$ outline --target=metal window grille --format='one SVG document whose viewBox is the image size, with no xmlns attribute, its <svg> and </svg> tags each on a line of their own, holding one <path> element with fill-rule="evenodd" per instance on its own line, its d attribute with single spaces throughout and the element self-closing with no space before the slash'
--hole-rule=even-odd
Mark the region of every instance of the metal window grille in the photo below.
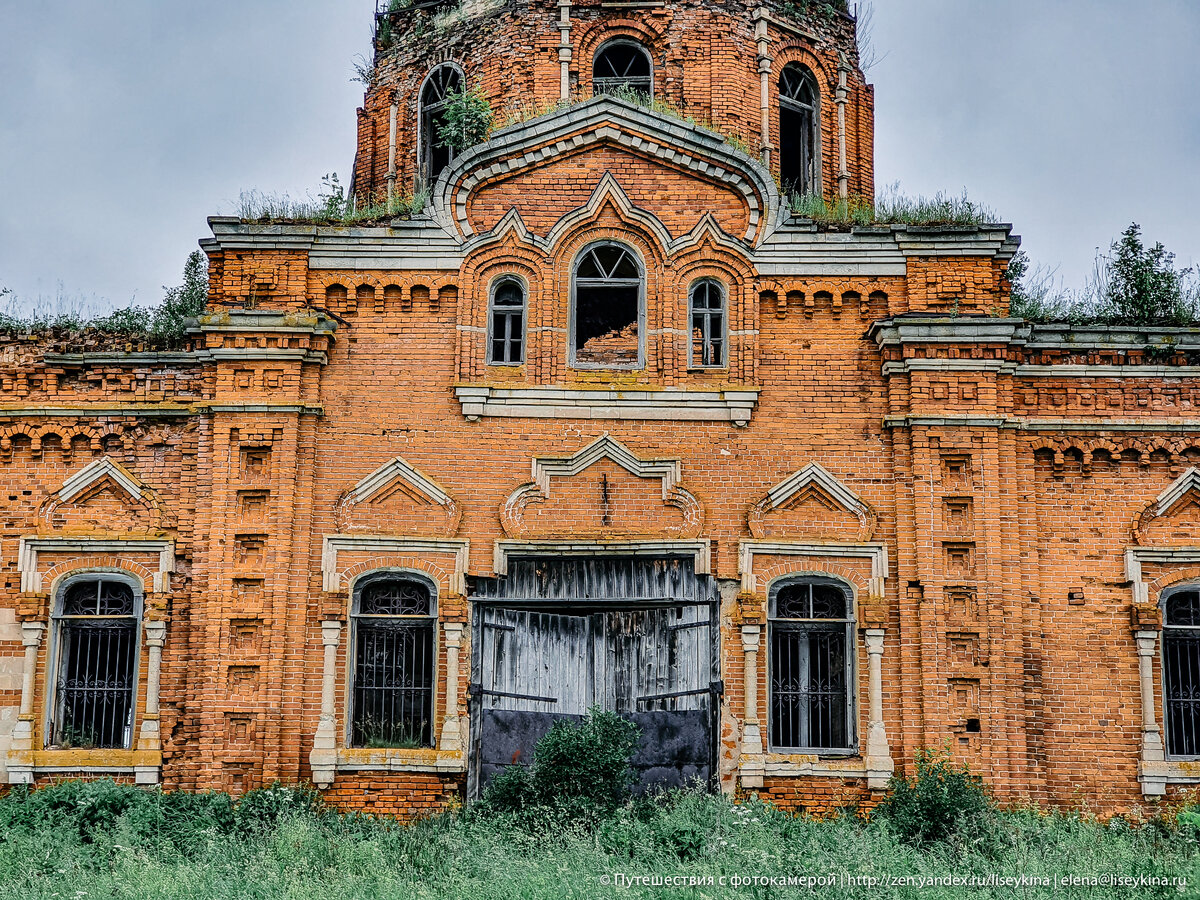
<svg viewBox="0 0 1200 900">
<path fill-rule="evenodd" d="M 790 64 L 783 69 L 778 83 L 780 110 L 779 117 L 780 179 L 785 192 L 803 195 L 817 191 L 817 157 L 819 121 L 819 97 L 815 80 L 811 72 L 798 64 Z"/>
<path fill-rule="evenodd" d="M 355 661 L 352 697 L 351 744 L 361 747 L 433 747 L 432 731 L 434 680 L 434 619 L 431 592 L 427 585 L 411 579 L 388 578 L 370 582 L 363 587 L 358 598 L 358 609 L 355 619 Z"/>
<path fill-rule="evenodd" d="M 133 588 L 123 582 L 97 579 L 71 583 L 64 593 L 57 625 L 58 637 L 58 659 L 54 711 L 49 731 L 49 743 L 53 746 L 85 748 L 125 748 L 130 746 L 132 736 L 136 671 L 137 619 Z"/>
<path fill-rule="evenodd" d="M 505 279 L 498 284 L 493 292 L 490 328 L 490 354 L 489 363 L 503 365 L 519 365 L 524 359 L 523 351 L 525 300 L 523 285 L 512 279 Z"/>
<path fill-rule="evenodd" d="M 595 94 L 617 92 L 627 90 L 650 96 L 652 92 L 652 65 L 648 52 L 637 43 L 625 39 L 607 43 L 596 56 L 593 69 L 593 90 Z"/>
<path fill-rule="evenodd" d="M 776 590 L 770 623 L 770 742 L 773 749 L 846 751 L 854 746 L 854 725 L 851 686 L 853 682 L 853 647 L 849 597 L 843 589 L 827 582 L 789 582 Z"/>
<path fill-rule="evenodd" d="M 1172 594 L 1167 598 L 1164 619 L 1163 648 L 1163 683 L 1165 698 L 1165 713 L 1168 754 L 1178 757 L 1200 757 L 1200 590 L 1188 590 Z"/>
<path fill-rule="evenodd" d="M 460 91 L 462 79 L 458 68 L 449 64 L 443 64 L 434 69 L 427 80 L 420 97 L 421 157 L 421 185 L 429 186 L 453 158 L 453 150 L 439 138 L 438 131 L 443 122 L 443 115 L 449 95 Z"/>
<path fill-rule="evenodd" d="M 691 346 L 691 361 L 693 366 L 706 367 L 720 367 L 725 365 L 725 334 L 724 291 L 719 283 L 703 280 L 693 288 L 690 299 L 692 339 Z"/>
</svg>

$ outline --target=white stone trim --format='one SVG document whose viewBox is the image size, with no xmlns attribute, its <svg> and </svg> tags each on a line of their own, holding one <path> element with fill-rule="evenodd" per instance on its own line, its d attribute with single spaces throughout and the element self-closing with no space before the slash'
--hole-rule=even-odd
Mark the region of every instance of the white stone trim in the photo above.
<svg viewBox="0 0 1200 900">
<path fill-rule="evenodd" d="M 659 557 L 670 555 L 693 556 L 696 574 L 701 575 L 711 574 L 711 542 L 707 540 L 623 540 L 588 542 L 584 541 L 541 541 L 497 540 L 494 545 L 493 566 L 495 574 L 501 576 L 508 574 L 508 557 L 513 556 L 564 555 L 583 556 L 625 555 Z"/>
<path fill-rule="evenodd" d="M 806 755 L 797 757 L 788 755 L 768 754 L 762 758 L 762 770 L 764 775 L 780 777 L 800 777 L 805 776 L 843 778 L 868 778 L 868 772 L 865 762 L 852 758 L 848 765 L 840 766 L 832 759 L 826 759 L 819 756 Z"/>
<path fill-rule="evenodd" d="M 465 756 L 460 752 L 444 752 L 440 750 L 412 750 L 381 748 L 376 750 L 342 749 L 336 751 L 336 772 L 384 772 L 388 773 L 411 772 L 429 772 L 460 773 L 466 770 Z"/>
<path fill-rule="evenodd" d="M 868 558 L 871 562 L 871 572 L 869 591 L 871 598 L 883 598 L 888 570 L 888 557 L 886 545 L 882 543 L 831 543 L 770 541 L 764 540 L 744 540 L 739 543 L 739 573 L 742 579 L 741 589 L 746 592 L 757 593 L 758 587 L 753 558 L 757 555 L 778 555 L 783 556 Z"/>
<path fill-rule="evenodd" d="M 57 493 L 59 500 L 64 503 L 106 478 L 111 478 L 127 495 L 136 500 L 142 499 L 144 485 L 133 475 L 106 455 L 90 463 L 65 480 Z"/>
<path fill-rule="evenodd" d="M 1190 467 L 1182 474 L 1156 498 L 1157 504 L 1156 515 L 1160 517 L 1164 515 L 1187 494 L 1194 490 L 1200 490 L 1200 471 L 1195 467 Z"/>
<path fill-rule="evenodd" d="M 323 536 L 322 561 L 323 591 L 342 591 L 346 586 L 338 568 L 338 552 L 343 551 L 360 551 L 394 553 L 417 555 L 425 553 L 453 553 L 455 557 L 455 566 L 450 578 L 449 591 L 459 594 L 466 594 L 465 575 L 469 560 L 469 541 L 465 539 L 434 539 L 395 537 L 382 535 L 357 535 L 336 534 Z"/>
<path fill-rule="evenodd" d="M 476 421 L 485 416 L 547 418 L 677 421 L 727 421 L 741 428 L 748 424 L 761 393 L 756 389 L 700 390 L 677 389 L 659 390 L 575 389 L 546 386 L 518 387 L 501 387 L 479 384 L 463 384 L 455 387 L 455 394 L 468 421 Z"/>
<path fill-rule="evenodd" d="M 169 540 L 114 540 L 106 539 L 22 537 L 19 542 L 18 553 L 18 570 L 21 576 L 21 592 L 26 593 L 38 593 L 42 591 L 42 578 L 38 568 L 38 556 L 39 552 L 72 553 L 83 555 L 127 555 L 142 553 L 157 553 L 159 557 L 159 567 L 152 580 L 152 591 L 158 593 L 169 591 L 169 575 L 175 571 L 174 542 Z"/>
<path fill-rule="evenodd" d="M 401 457 L 397 456 L 385 463 L 373 472 L 359 481 L 351 491 L 352 500 L 356 503 L 361 503 L 398 480 L 402 480 L 425 497 L 442 506 L 452 503 L 451 497 L 435 482 L 416 469 Z"/>
<path fill-rule="evenodd" d="M 1022 364 L 1015 367 L 1014 374 L 1020 377 L 1120 378 L 1141 377 L 1166 378 L 1177 378 L 1200 377 L 1200 366 L 1124 365 L 1108 365 L 1070 364 L 1048 365 Z"/>
<path fill-rule="evenodd" d="M 867 772 L 868 788 L 874 790 L 886 789 L 895 768 L 890 752 L 883 715 L 882 696 L 882 660 L 884 649 L 885 630 L 880 628 L 869 628 L 864 630 L 864 637 L 868 658 L 868 731 L 865 761 Z"/>
<path fill-rule="evenodd" d="M 811 462 L 767 491 L 768 509 L 776 509 L 809 485 L 816 484 L 847 511 L 855 515 L 866 515 L 869 509 L 866 503 L 839 480 L 816 462 Z"/>
<path fill-rule="evenodd" d="M 1142 579 L 1142 564 L 1147 563 L 1181 566 L 1200 563 L 1200 546 L 1180 546 L 1163 548 L 1141 547 L 1127 547 L 1124 554 L 1125 580 L 1131 584 L 1134 604 L 1149 604 L 1149 587 Z"/>
<path fill-rule="evenodd" d="M 533 457 L 532 462 L 532 480 L 546 495 L 551 492 L 551 478 L 573 477 L 602 459 L 608 458 L 631 474 L 641 478 L 659 478 L 662 483 L 662 496 L 665 501 L 681 476 L 681 461 L 677 458 L 641 459 L 619 441 L 606 433 L 568 457 Z"/>
</svg>

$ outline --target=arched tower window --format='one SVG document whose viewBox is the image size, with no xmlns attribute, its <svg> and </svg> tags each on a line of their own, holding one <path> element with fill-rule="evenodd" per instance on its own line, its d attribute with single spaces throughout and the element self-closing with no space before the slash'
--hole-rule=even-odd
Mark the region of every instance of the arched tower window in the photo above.
<svg viewBox="0 0 1200 900">
<path fill-rule="evenodd" d="M 453 150 L 439 139 L 438 129 L 443 120 L 443 115 L 449 95 L 462 91 L 462 72 L 454 63 L 445 63 L 433 69 L 426 79 L 419 96 L 419 146 L 420 158 L 419 182 L 421 186 L 430 186 L 453 158 Z"/>
<path fill-rule="evenodd" d="M 356 586 L 353 610 L 354 669 L 352 679 L 350 742 L 355 747 L 395 747 L 412 748 L 433 746 L 433 697 L 435 682 L 434 634 L 435 616 L 433 585 L 413 575 L 386 573 L 361 580 Z"/>
<path fill-rule="evenodd" d="M 808 577 L 786 581 L 773 587 L 770 597 L 769 637 L 770 671 L 770 744 L 772 749 L 783 752 L 847 752 L 855 747 L 854 684 L 853 602 L 847 585 L 829 578 Z"/>
<path fill-rule="evenodd" d="M 779 151 L 780 179 L 785 193 L 814 194 L 820 191 L 820 170 L 819 166 L 820 144 L 819 94 L 816 80 L 811 71 L 800 64 L 791 63 L 784 67 L 779 80 Z"/>
<path fill-rule="evenodd" d="M 644 291 L 644 277 L 640 261 L 629 248 L 617 243 L 604 242 L 589 246 L 576 260 L 573 276 L 573 312 L 571 326 L 571 365 L 584 367 L 638 368 L 643 365 L 642 327 Z"/>
<path fill-rule="evenodd" d="M 690 292 L 689 307 L 691 326 L 690 365 L 694 367 L 722 367 L 726 365 L 726 314 L 725 291 L 721 282 L 707 278 L 696 283 Z"/>
<path fill-rule="evenodd" d="M 1168 754 L 1173 757 L 1200 757 L 1200 585 L 1191 584 L 1170 592 L 1165 599 L 1163 625 L 1163 679 L 1165 726 Z"/>
<path fill-rule="evenodd" d="M 602 45 L 595 56 L 592 81 L 594 94 L 611 93 L 623 89 L 635 91 L 650 97 L 653 92 L 653 70 L 651 58 L 645 47 L 633 40 L 626 38 L 616 38 Z"/>
<path fill-rule="evenodd" d="M 47 740 L 50 746 L 80 748 L 130 748 L 134 717 L 140 596 L 130 581 L 115 575 L 97 574 L 70 580 L 62 589 L 55 605 L 54 626 L 55 675 L 53 689 L 54 693 Z"/>
<path fill-rule="evenodd" d="M 520 365 L 524 360 L 525 291 L 523 283 L 513 276 L 506 276 L 497 280 L 492 288 L 489 321 L 489 348 L 488 363 L 495 365 Z"/>
</svg>

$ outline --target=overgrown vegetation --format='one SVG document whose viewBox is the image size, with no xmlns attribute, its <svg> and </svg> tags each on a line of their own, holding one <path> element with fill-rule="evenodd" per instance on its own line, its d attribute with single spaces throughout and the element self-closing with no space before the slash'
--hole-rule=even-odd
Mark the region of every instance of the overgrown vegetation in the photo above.
<svg viewBox="0 0 1200 900">
<path fill-rule="evenodd" d="M 390 199 L 385 195 L 364 198 L 348 196 L 341 185 L 337 173 L 324 175 L 318 194 L 297 200 L 286 193 L 269 193 L 256 190 L 244 191 L 240 194 L 235 214 L 244 221 L 254 223 L 273 223 L 339 225 L 371 224 L 398 218 L 407 219 L 422 212 L 428 199 L 428 192 L 412 194 L 394 194 Z"/>
<path fill-rule="evenodd" d="M 224 794 L 172 793 L 99 782 L 66 782 L 34 792 L 18 785 L 0 800 L 0 896 L 33 900 L 95 897 L 178 900 L 242 900 L 247 897 L 334 900 L 434 898 L 474 900 L 558 900 L 564 898 L 807 898 L 1037 898 L 1120 896 L 1174 897 L 1188 895 L 1172 885 L 1119 889 L 1090 886 L 1063 889 L 1056 880 L 1067 875 L 1183 878 L 1191 886 L 1200 881 L 1200 816 L 1188 809 L 1176 817 L 1097 819 L 1082 813 L 987 810 L 993 826 L 987 833 L 962 829 L 912 842 L 890 812 L 867 818 L 850 810 L 826 819 L 791 816 L 751 796 L 742 803 L 696 791 L 675 791 L 624 803 L 585 822 L 452 812 L 402 825 L 391 819 L 339 813 L 322 806 L 310 790 L 277 786 L 255 791 L 236 801 Z M 912 788 L 922 799 L 915 820 L 965 806 L 934 799 L 941 788 L 918 783 Z M 1024 887 L 947 885 L 946 876 L 984 877 L 1026 877 Z M 733 876 L 783 879 L 775 885 L 736 884 Z M 885 883 L 888 876 L 926 879 L 926 885 Z M 831 884 L 786 883 L 786 879 L 830 878 Z M 679 884 L 650 883 L 654 878 L 684 876 Z M 710 879 L 714 886 L 689 885 L 687 879 Z M 917 779 L 936 777 L 936 763 Z"/>
<path fill-rule="evenodd" d="M 158 345 L 173 346 L 183 341 L 187 319 L 198 315 L 205 309 L 208 288 L 207 273 L 207 258 L 198 249 L 189 255 L 184 267 L 182 284 L 174 287 L 164 287 L 165 294 L 161 303 L 156 307 L 131 306 L 103 315 L 90 314 L 81 302 L 67 302 L 60 296 L 59 301 L 24 301 L 7 291 L 0 291 L 0 296 L 8 294 L 9 298 L 0 314 L 0 334 L 75 333 L 90 331 L 148 341 Z"/>
<path fill-rule="evenodd" d="M 913 197 L 900 192 L 898 183 L 894 183 L 873 199 L 855 195 L 848 198 L 828 201 L 819 195 L 790 195 L 789 204 L 793 215 L 827 225 L 852 226 L 903 224 L 921 226 L 976 226 L 996 223 L 1000 218 L 993 209 L 970 199 L 965 192 L 957 196 L 940 192 L 931 197 L 919 196 Z"/>
<path fill-rule="evenodd" d="M 981 779 L 970 773 L 967 766 L 954 763 L 947 751 L 921 750 L 915 754 L 915 772 L 912 777 L 894 776 L 891 781 L 890 792 L 878 809 L 877 815 L 889 824 L 903 841 L 919 847 L 925 847 L 955 838 L 966 839 L 980 837 L 991 820 L 991 807 Z"/>
<path fill-rule="evenodd" d="M 1037 322 L 1063 322 L 1074 324 L 1153 326 L 1183 326 L 1200 324 L 1200 279 L 1193 268 L 1175 269 L 1175 256 L 1159 242 L 1146 246 L 1138 223 L 1131 223 L 1105 253 L 1098 253 L 1089 279 L 1081 289 L 1067 290 L 1056 281 L 1052 272 L 1040 267 L 1032 267 L 1024 250 L 1015 254 L 1008 267 L 1007 276 L 1012 286 L 1011 315 Z"/>
<path fill-rule="evenodd" d="M 605 818 L 631 799 L 635 775 L 630 760 L 640 736 L 640 728 L 614 713 L 592 708 L 580 724 L 559 719 L 537 744 L 530 767 L 514 765 L 493 777 L 479 806 L 480 813 L 512 816 L 521 821 L 549 819 L 579 823 L 593 822 Z"/>
<path fill-rule="evenodd" d="M 493 115 L 489 101 L 477 86 L 477 88 L 452 90 L 447 94 L 444 106 L 436 124 L 438 142 L 448 146 L 456 154 L 487 139 L 493 125 Z"/>
</svg>

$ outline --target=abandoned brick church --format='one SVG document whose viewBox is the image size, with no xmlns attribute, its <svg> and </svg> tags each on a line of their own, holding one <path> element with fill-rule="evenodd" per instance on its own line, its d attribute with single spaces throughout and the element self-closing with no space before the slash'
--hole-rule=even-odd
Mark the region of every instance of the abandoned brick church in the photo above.
<svg viewBox="0 0 1200 900">
<path fill-rule="evenodd" d="M 0 346 L 0 781 L 17 784 L 103 775 L 171 788 L 241 791 L 275 781 L 311 781 L 337 805 L 410 814 L 474 796 L 499 767 L 524 760 L 552 720 L 600 705 L 636 720 L 643 732 L 634 762 L 643 785 L 701 779 L 723 791 L 759 792 L 785 807 L 819 809 L 874 800 L 919 748 L 948 746 L 1006 800 L 1080 802 L 1111 811 L 1186 791 L 1200 781 L 1200 338 L 1185 330 L 1036 326 L 1008 316 L 1007 264 L 1019 243 L 1008 227 L 824 226 L 792 215 L 788 194 L 873 194 L 873 93 L 859 68 L 852 17 L 734 0 L 472 0 L 454 9 L 423 2 L 383 15 L 372 81 L 359 116 L 352 192 L 360 198 L 429 193 L 422 211 L 361 227 L 211 218 L 209 311 L 191 325 L 185 348 L 78 347 L 49 336 L 8 337 Z M 497 119 L 489 140 L 462 149 L 442 140 L 447 104 L 468 86 L 485 95 Z"/>
</svg>

